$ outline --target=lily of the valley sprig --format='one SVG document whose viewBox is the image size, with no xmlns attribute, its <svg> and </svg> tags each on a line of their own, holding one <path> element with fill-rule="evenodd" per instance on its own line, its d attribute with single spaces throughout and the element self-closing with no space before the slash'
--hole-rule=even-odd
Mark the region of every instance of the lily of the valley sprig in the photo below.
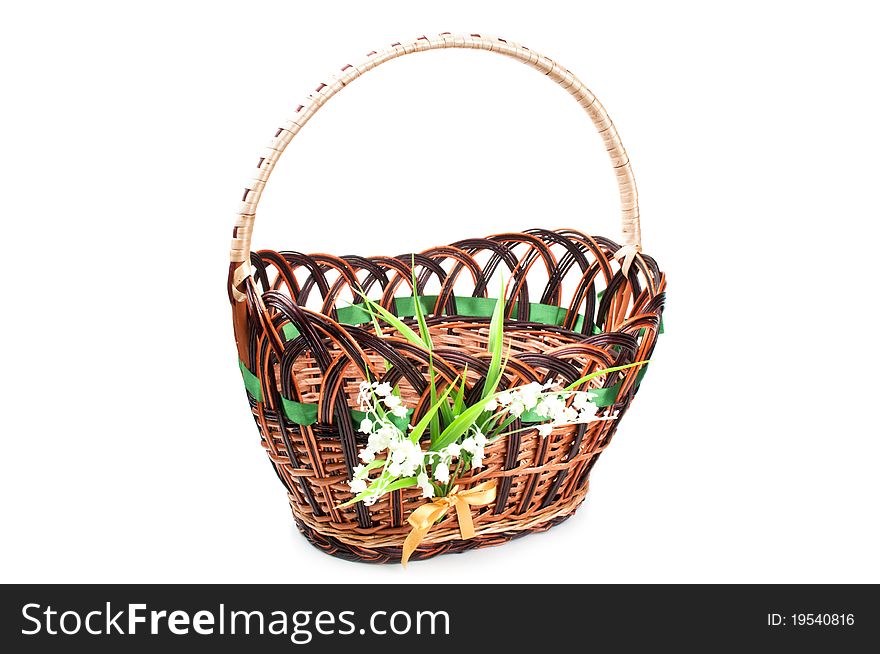
<svg viewBox="0 0 880 654">
<path fill-rule="evenodd" d="M 359 452 L 360 461 L 349 484 L 354 497 L 342 506 L 360 501 L 369 506 L 384 495 L 395 490 L 418 487 L 423 498 L 444 497 L 455 488 L 457 480 L 470 470 L 483 467 L 486 445 L 515 433 L 535 429 L 541 437 L 548 437 L 556 427 L 616 419 L 616 413 L 600 414 L 591 392 L 574 390 L 595 377 L 647 364 L 643 361 L 596 371 L 564 388 L 560 379 L 543 384 L 533 382 L 519 387 L 498 390 L 505 373 L 504 323 L 505 291 L 503 284 L 490 321 L 488 348 L 490 362 L 479 400 L 471 403 L 467 398 L 467 373 L 455 379 L 440 393 L 438 386 L 438 375 L 433 366 L 433 344 L 413 278 L 415 315 L 419 330 L 415 331 L 394 315 L 362 294 L 364 304 L 372 317 L 377 333 L 381 338 L 380 319 L 391 325 L 406 339 L 429 352 L 430 407 L 415 425 L 397 426 L 410 413 L 398 390 L 386 382 L 365 381 L 360 384 L 358 406 L 366 416 L 359 425 L 359 431 L 367 436 L 367 443 Z M 526 412 L 537 422 L 512 432 L 511 427 Z M 430 435 L 428 449 L 422 449 L 423 436 Z"/>
</svg>

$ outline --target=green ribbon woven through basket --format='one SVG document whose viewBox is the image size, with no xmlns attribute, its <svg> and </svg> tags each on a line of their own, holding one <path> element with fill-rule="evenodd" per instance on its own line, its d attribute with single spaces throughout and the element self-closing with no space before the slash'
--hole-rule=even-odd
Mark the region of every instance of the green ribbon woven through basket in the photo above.
<svg viewBox="0 0 880 654">
<path fill-rule="evenodd" d="M 286 418 L 292 423 L 307 426 L 317 422 L 318 405 L 296 402 L 281 396 L 282 406 Z M 456 315 L 471 317 L 491 317 L 497 298 L 456 297 Z M 529 303 L 529 321 L 542 324 L 562 326 L 569 311 L 560 307 L 537 303 Z M 364 304 L 355 304 L 337 309 L 338 323 L 356 325 L 370 323 L 373 319 Z M 618 383 L 612 387 L 589 390 L 594 396 L 593 401 L 598 407 L 608 407 L 615 403 L 622 384 Z M 264 401 L 259 379 L 239 359 L 239 365 L 247 391 L 258 402 Z M 415 315 L 415 300 L 412 296 L 395 298 L 395 313 L 400 317 L 411 317 Z M 419 300 L 425 313 L 432 312 L 438 296 L 421 296 Z M 294 324 L 287 323 L 281 328 L 286 339 L 291 340 L 300 335 Z M 543 422 L 547 419 L 529 412 L 525 412 L 520 418 L 523 423 Z M 412 409 L 405 418 L 390 418 L 398 427 L 405 431 Z M 350 409 L 351 417 L 356 425 L 367 415 L 359 410 Z M 643 366 L 637 374 L 636 385 L 640 383 L 647 370 L 647 366 Z M 578 331 L 583 327 L 583 316 L 579 315 L 573 330 Z M 593 334 L 602 333 L 594 324 Z M 518 303 L 514 303 L 512 311 L 516 312 Z M 659 332 L 663 333 L 662 320 Z"/>
<path fill-rule="evenodd" d="M 477 297 L 455 297 L 456 315 L 491 318 L 497 299 Z M 568 310 L 557 306 L 535 303 L 529 303 L 529 321 L 549 325 L 560 326 L 564 323 Z M 359 303 L 337 309 L 338 323 L 355 325 L 371 323 L 371 315 L 364 304 Z M 395 313 L 400 317 L 413 317 L 415 313 L 415 300 L 412 296 L 395 298 Z M 438 296 L 420 296 L 419 300 L 425 315 L 433 312 Z M 295 326 L 289 323 L 281 328 L 286 338 L 291 340 L 300 334 Z M 583 325 L 583 316 L 579 315 L 573 331 L 580 331 Z M 518 303 L 513 303 L 512 314 L 517 312 Z M 602 333 L 595 325 L 592 333 Z"/>
</svg>

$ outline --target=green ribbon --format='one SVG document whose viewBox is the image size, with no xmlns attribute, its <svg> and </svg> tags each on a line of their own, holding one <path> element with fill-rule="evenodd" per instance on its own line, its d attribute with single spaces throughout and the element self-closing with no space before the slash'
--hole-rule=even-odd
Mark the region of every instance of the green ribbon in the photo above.
<svg viewBox="0 0 880 654">
<path fill-rule="evenodd" d="M 318 404 L 306 404 L 290 400 L 282 396 L 281 399 L 284 413 L 288 420 L 296 424 L 307 426 L 317 422 L 318 408 Z"/>
<path fill-rule="evenodd" d="M 296 424 L 308 426 L 318 422 L 318 405 L 297 402 L 281 396 L 283 411 L 287 419 Z M 249 370 L 243 361 L 239 360 L 239 365 L 246 389 L 257 402 L 263 402 L 263 396 L 259 378 Z M 404 432 L 407 428 L 414 409 L 408 409 L 406 417 L 398 417 L 388 413 L 388 419 Z M 366 413 L 352 408 L 350 414 L 354 424 L 359 425 L 364 418 L 368 417 Z"/>
<path fill-rule="evenodd" d="M 471 297 L 455 297 L 457 315 L 472 317 L 491 317 L 497 300 L 493 298 Z M 318 408 L 317 404 L 309 404 L 292 401 L 282 396 L 282 408 L 287 419 L 296 424 L 307 426 L 317 422 Z M 556 306 L 530 302 L 528 321 L 536 323 L 558 326 L 563 325 L 569 310 Z M 365 304 L 359 303 L 337 309 L 338 322 L 342 324 L 359 325 L 372 322 L 372 316 Z M 613 406 L 622 385 L 618 383 L 612 387 L 589 390 L 596 397 L 591 401 L 600 407 Z M 258 379 L 240 359 L 239 364 L 246 388 L 258 403 L 263 401 L 262 389 Z M 402 318 L 415 316 L 415 297 L 395 297 L 395 313 Z M 439 296 L 420 296 L 419 301 L 425 314 L 432 313 Z M 299 332 L 293 324 L 287 323 L 281 327 L 286 339 L 292 340 L 299 336 Z M 523 423 L 545 422 L 546 418 L 536 415 L 532 412 L 525 412 L 520 418 Z M 412 409 L 410 409 L 406 418 L 399 418 L 389 415 L 389 419 L 402 430 L 406 430 Z M 357 426 L 367 416 L 363 411 L 350 410 L 352 419 Z M 583 325 L 584 315 L 579 315 L 574 326 L 574 331 L 580 331 Z M 636 387 L 640 383 L 647 370 L 647 366 L 643 366 L 636 377 Z M 603 333 L 595 324 L 592 329 L 594 334 Z M 663 323 L 661 319 L 659 333 L 664 333 Z M 518 303 L 513 304 L 513 314 L 517 311 Z"/>
<path fill-rule="evenodd" d="M 623 382 L 619 383 L 607 388 L 603 388 L 589 389 L 589 393 L 594 396 L 590 401 L 597 406 L 601 408 L 611 406 L 615 404 Z M 548 418 L 537 415 L 532 411 L 526 411 L 520 417 L 521 422 L 526 423 L 532 423 L 545 422 Z M 635 383 L 636 388 L 640 384 L 647 370 L 648 365 L 644 365 L 638 372 Z"/>
<path fill-rule="evenodd" d="M 242 360 L 239 360 L 239 365 L 246 389 L 257 402 L 262 402 L 263 399 L 261 385 L 257 376 L 250 371 Z"/>
<path fill-rule="evenodd" d="M 491 318 L 497 298 L 471 297 L 455 297 L 456 315 Z M 555 326 L 562 326 L 569 311 L 557 306 L 530 302 L 528 321 Z M 362 302 L 337 309 L 338 322 L 342 324 L 357 325 L 370 323 L 372 319 L 369 309 Z M 415 316 L 415 298 L 409 297 L 395 297 L 395 314 L 402 318 Z M 433 312 L 438 296 L 420 296 L 419 301 L 426 316 Z M 299 336 L 299 332 L 293 324 L 287 323 L 281 328 L 286 339 L 291 340 Z M 579 315 L 575 323 L 573 331 L 581 331 L 583 324 L 583 315 Z M 514 303 L 512 311 L 514 316 L 518 308 L 518 303 Z M 601 333 L 600 329 L 594 325 L 593 334 Z"/>
<path fill-rule="evenodd" d="M 287 419 L 296 424 L 307 426 L 317 423 L 318 418 L 318 405 L 302 403 L 290 400 L 282 396 L 281 399 L 284 413 Z M 397 426 L 400 430 L 405 432 L 408 428 L 410 416 L 412 415 L 414 409 L 408 409 L 406 417 L 398 417 L 389 413 L 387 416 L 388 420 Z M 351 419 L 356 426 L 360 425 L 361 421 L 368 417 L 367 413 L 354 409 L 350 409 Z"/>
</svg>

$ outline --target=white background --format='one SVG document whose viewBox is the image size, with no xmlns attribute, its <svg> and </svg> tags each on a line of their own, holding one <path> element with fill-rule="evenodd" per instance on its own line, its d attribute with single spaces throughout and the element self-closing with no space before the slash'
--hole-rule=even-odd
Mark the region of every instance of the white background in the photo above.
<svg viewBox="0 0 880 654">
<path fill-rule="evenodd" d="M 207 3 L 20 3 L 7 8 L 0 28 L 3 198 L 2 411 L 0 580 L 7 582 L 309 582 L 880 582 L 878 383 L 876 266 L 878 115 L 876 21 L 864 3 L 739 3 L 729 12 L 702 3 L 542 2 Z M 443 31 L 495 33 L 545 53 L 576 72 L 604 102 L 628 148 L 639 183 L 645 247 L 670 275 L 666 329 L 639 397 L 594 473 L 590 497 L 575 517 L 557 528 L 510 544 L 401 568 L 349 564 L 316 551 L 295 531 L 283 490 L 262 451 L 237 370 L 225 290 L 228 244 L 238 199 L 263 146 L 304 95 L 333 70 L 395 40 Z M 338 253 L 394 254 L 504 229 L 572 227 L 617 237 L 617 199 L 610 168 L 592 126 L 569 96 L 530 69 L 487 53 L 447 51 L 410 56 L 374 71 L 328 104 L 289 148 L 263 198 L 255 231 L 255 246 Z"/>
</svg>

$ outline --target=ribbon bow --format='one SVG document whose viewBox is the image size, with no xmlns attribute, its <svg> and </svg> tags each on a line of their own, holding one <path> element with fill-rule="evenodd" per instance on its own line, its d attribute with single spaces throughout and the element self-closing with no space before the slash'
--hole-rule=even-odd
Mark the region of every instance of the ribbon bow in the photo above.
<svg viewBox="0 0 880 654">
<path fill-rule="evenodd" d="M 436 498 L 414 510 L 407 520 L 413 529 L 408 535 L 404 543 L 401 561 L 405 569 L 408 560 L 438 519 L 442 517 L 450 508 L 455 508 L 462 539 L 469 539 L 474 537 L 475 533 L 470 506 L 484 506 L 494 501 L 496 494 L 496 480 L 491 480 L 480 484 L 468 490 L 460 491 L 459 486 L 455 486 L 447 496 Z"/>
</svg>

